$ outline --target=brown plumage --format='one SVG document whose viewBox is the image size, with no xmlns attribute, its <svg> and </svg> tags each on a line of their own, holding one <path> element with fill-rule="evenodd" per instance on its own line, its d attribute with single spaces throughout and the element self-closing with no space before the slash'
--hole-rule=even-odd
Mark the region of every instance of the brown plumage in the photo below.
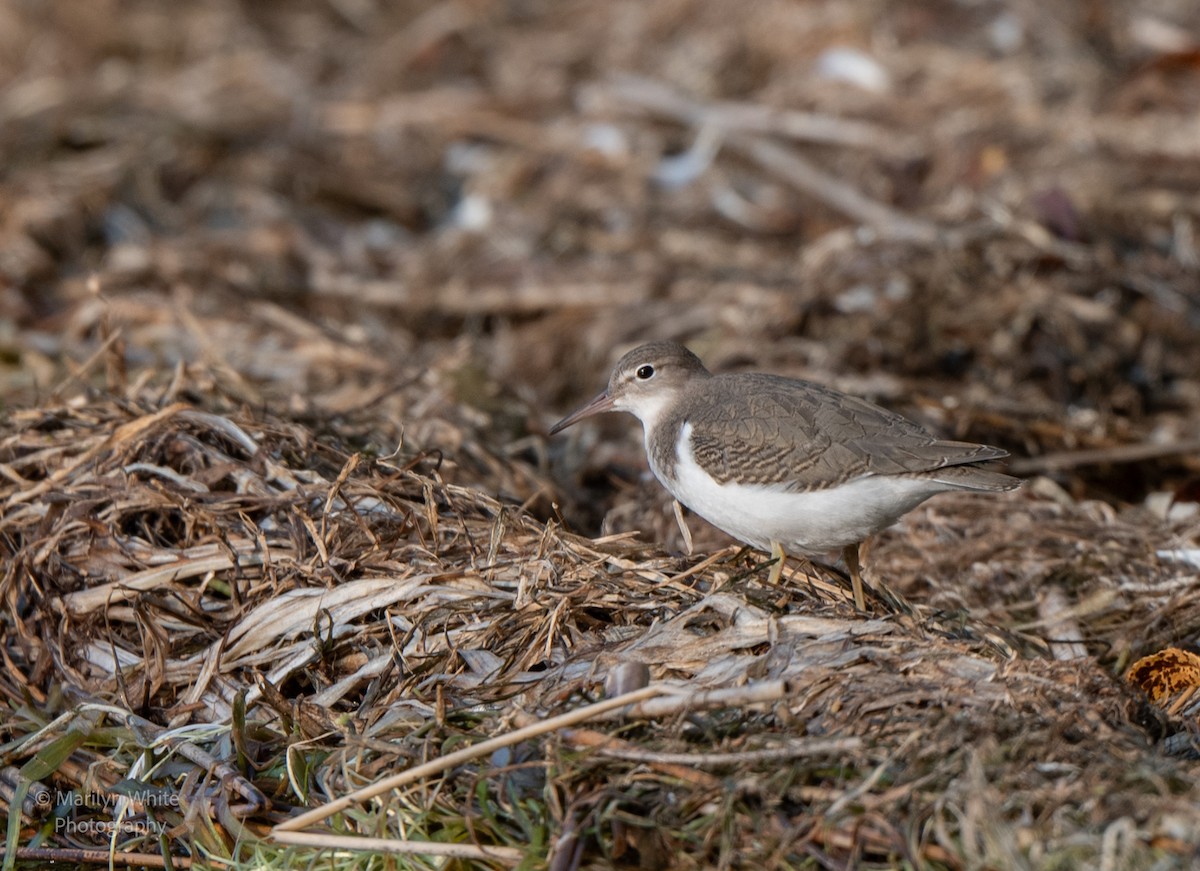
<svg viewBox="0 0 1200 871">
<path fill-rule="evenodd" d="M 674 446 L 683 423 L 691 423 L 691 442 L 696 462 L 720 483 L 776 485 L 795 492 L 820 489 L 865 475 L 928 474 L 937 481 L 944 477 L 958 487 L 986 490 L 1010 489 L 1017 480 L 970 465 L 1008 456 L 1002 449 L 970 443 L 940 440 L 915 423 L 867 401 L 815 383 L 765 374 L 752 373 L 694 378 L 688 382 L 674 406 L 660 422 L 653 441 L 657 463 L 667 472 L 675 466 Z M 687 397 L 696 392 L 703 394 L 703 402 L 689 403 Z M 951 475 L 939 475 L 940 470 L 964 466 Z"/>
</svg>

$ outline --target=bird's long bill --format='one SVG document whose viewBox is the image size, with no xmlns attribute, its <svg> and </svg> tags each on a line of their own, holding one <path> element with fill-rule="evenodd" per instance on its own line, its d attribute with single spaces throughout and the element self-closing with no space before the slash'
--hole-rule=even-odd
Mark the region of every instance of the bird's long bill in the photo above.
<svg viewBox="0 0 1200 871">
<path fill-rule="evenodd" d="M 554 435 L 566 428 L 589 416 L 614 410 L 613 401 L 606 392 L 602 392 L 586 405 L 558 422 L 551 427 L 549 434 Z"/>
</svg>

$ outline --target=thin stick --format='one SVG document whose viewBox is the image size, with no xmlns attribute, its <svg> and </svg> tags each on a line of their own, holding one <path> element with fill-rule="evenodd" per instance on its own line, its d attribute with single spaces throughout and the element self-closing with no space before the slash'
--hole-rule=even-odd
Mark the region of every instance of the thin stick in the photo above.
<svg viewBox="0 0 1200 871">
<path fill-rule="evenodd" d="M 826 819 L 834 819 L 843 807 L 864 795 L 875 787 L 885 775 L 894 765 L 896 759 L 900 758 L 922 733 L 915 729 L 904 739 L 899 748 L 880 764 L 855 788 L 846 792 L 827 809 L 824 814 Z"/>
<path fill-rule="evenodd" d="M 693 540 L 689 528 L 686 523 L 682 510 L 682 506 L 678 499 L 672 500 L 674 514 L 680 531 L 683 537 L 687 554 L 690 556 L 693 552 Z"/>
<path fill-rule="evenodd" d="M 635 705 L 620 715 L 641 718 L 655 718 L 675 714 L 681 711 L 689 711 L 712 707 L 732 707 L 776 701 L 796 692 L 796 687 L 789 681 L 781 679 L 741 686 L 701 691 L 685 695 L 673 695 L 667 698 L 655 698 Z M 609 714 L 602 719 L 611 719 L 614 715 Z"/>
<path fill-rule="evenodd" d="M 919 154 L 919 143 L 901 133 L 872 123 L 824 114 L 735 101 L 703 102 L 689 97 L 658 81 L 634 75 L 619 75 L 599 87 L 599 93 L 610 95 L 618 101 L 695 126 L 713 126 L 724 131 L 776 135 L 802 141 L 872 149 L 894 155 Z"/>
<path fill-rule="evenodd" d="M 52 400 L 58 400 L 69 386 L 77 382 L 81 383 L 89 371 L 110 351 L 112 347 L 122 336 L 122 330 L 118 328 L 108 335 L 96 351 L 85 360 L 77 369 L 66 376 L 53 390 L 50 395 Z"/>
<path fill-rule="evenodd" d="M 601 746 L 596 749 L 599 755 L 622 760 L 661 765 L 688 766 L 711 766 L 744 765 L 763 762 L 856 751 L 862 748 L 862 738 L 849 737 L 840 739 L 811 739 L 792 742 L 782 747 L 735 752 L 693 753 L 678 753 L 646 751 L 636 747 L 616 746 Z"/>
<path fill-rule="evenodd" d="M 602 755 L 612 755 L 618 758 L 633 758 L 626 755 L 643 751 L 631 742 L 612 735 L 586 728 L 573 728 L 560 731 L 560 739 L 574 747 L 592 748 Z M 647 762 L 651 767 L 670 777 L 704 788 L 716 788 L 720 786 L 720 780 L 712 775 L 689 767 L 687 759 L 681 763 L 659 760 L 634 760 Z M 533 722 L 533 716 L 521 712 L 518 722 L 527 723 Z M 681 756 L 686 754 L 675 754 Z"/>
<path fill-rule="evenodd" d="M 734 545 L 717 551 L 693 566 L 675 575 L 669 576 L 666 581 L 673 582 L 679 582 L 703 571 L 731 554 L 741 550 L 740 546 Z M 682 585 L 679 585 L 681 589 L 690 589 Z"/>
<path fill-rule="evenodd" d="M 1166 443 L 1145 443 L 1121 445 L 1114 447 L 1055 452 L 1033 457 L 1016 459 L 1009 462 L 1008 467 L 1012 473 L 1018 475 L 1061 470 L 1083 466 L 1111 463 L 1128 463 L 1192 453 L 1200 453 L 1200 439 Z"/>
<path fill-rule="evenodd" d="M 663 686 L 655 685 L 592 704 L 443 756 L 359 789 L 275 826 L 271 834 L 283 831 L 295 831 L 325 819 L 355 804 L 372 798 L 390 790 L 438 773 L 457 765 L 536 736 L 574 725 L 592 718 L 660 695 L 664 690 Z"/>
<path fill-rule="evenodd" d="M 525 857 L 524 852 L 516 848 L 499 846 L 488 846 L 475 844 L 403 840 L 374 837 L 342 836 L 320 833 L 280 831 L 278 827 L 272 833 L 273 838 L 280 843 L 286 844 L 358 851 L 398 854 L 419 854 L 461 859 L 494 860 L 517 863 Z"/>
<path fill-rule="evenodd" d="M 788 149 L 760 137 L 744 136 L 731 136 L 727 141 L 727 146 L 741 152 L 764 168 L 776 174 L 800 191 L 821 201 L 849 218 L 872 227 L 881 235 L 889 238 L 931 242 L 937 239 L 940 231 L 936 225 L 907 215 L 867 196 L 857 189 L 833 176 Z"/>
<path fill-rule="evenodd" d="M 166 860 L 163 855 L 149 853 L 123 852 L 119 851 L 112 853 L 106 849 L 27 847 L 19 847 L 15 850 L 17 861 L 34 861 L 46 863 L 96 864 L 100 865 L 133 866 L 161 868 L 167 867 Z M 191 868 L 193 861 L 191 857 L 183 856 L 170 856 L 171 866 L 178 868 Z M 209 857 L 205 861 L 223 865 L 227 864 L 219 858 Z M 5 859 L 5 851 L 0 848 L 0 860 Z"/>
</svg>

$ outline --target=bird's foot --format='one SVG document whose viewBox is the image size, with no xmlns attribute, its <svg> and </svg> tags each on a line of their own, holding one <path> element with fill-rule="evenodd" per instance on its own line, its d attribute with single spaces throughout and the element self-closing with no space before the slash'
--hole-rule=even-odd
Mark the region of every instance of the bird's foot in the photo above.
<svg viewBox="0 0 1200 871">
<path fill-rule="evenodd" d="M 778 542 L 772 542 L 771 549 L 771 555 L 774 561 L 771 568 L 768 578 L 767 584 L 773 587 L 778 585 L 781 579 L 783 569 L 786 559 L 786 555 L 781 546 Z"/>
</svg>

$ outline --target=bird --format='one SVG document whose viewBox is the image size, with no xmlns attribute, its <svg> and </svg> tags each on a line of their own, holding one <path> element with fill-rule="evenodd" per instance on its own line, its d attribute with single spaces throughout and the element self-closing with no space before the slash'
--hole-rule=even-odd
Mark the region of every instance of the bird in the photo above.
<svg viewBox="0 0 1200 871">
<path fill-rule="evenodd" d="M 859 551 L 864 539 L 888 526 L 932 496 L 949 491 L 1001 492 L 1019 487 L 1021 480 L 981 466 L 1009 455 L 1005 450 L 981 444 L 940 439 L 913 421 L 869 401 L 814 382 L 764 373 L 712 374 L 688 347 L 673 341 L 653 341 L 629 351 L 616 364 L 604 392 L 551 427 L 551 436 L 592 415 L 617 411 L 631 413 L 641 421 L 650 470 L 676 500 L 727 534 L 774 557 L 769 583 L 778 584 L 787 553 L 810 556 L 840 551 L 850 575 L 855 608 L 866 611 Z"/>
</svg>

